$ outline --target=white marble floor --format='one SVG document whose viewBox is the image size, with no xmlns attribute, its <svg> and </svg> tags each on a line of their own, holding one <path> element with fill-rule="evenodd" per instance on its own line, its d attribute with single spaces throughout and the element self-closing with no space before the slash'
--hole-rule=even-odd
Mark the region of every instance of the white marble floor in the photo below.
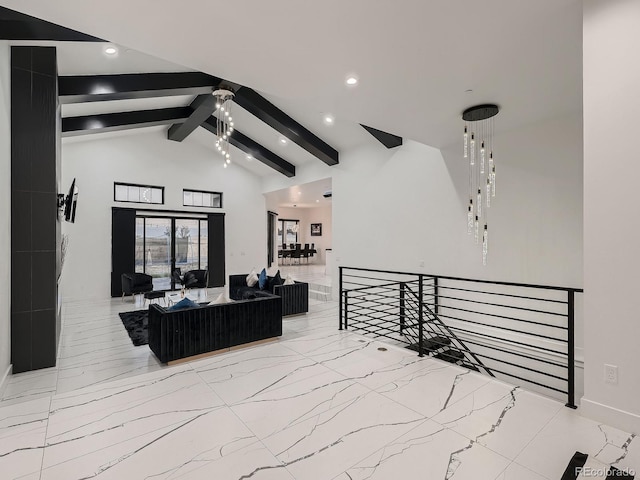
<svg viewBox="0 0 640 480">
<path fill-rule="evenodd" d="M 277 479 L 310 479 L 335 480 L 418 478 L 435 479 L 558 480 L 575 450 L 590 454 L 600 462 L 640 470 L 640 441 L 635 436 L 584 418 L 555 401 L 437 360 L 419 357 L 413 352 L 338 329 L 336 303 L 313 303 L 310 314 L 284 318 L 284 335 L 280 340 L 172 367 L 157 364 L 146 347 L 132 347 L 115 313 L 133 307 L 109 300 L 90 310 L 87 305 L 68 305 L 60 368 L 14 377 L 19 379 L 0 405 L 0 477 L 10 479 Z"/>
</svg>

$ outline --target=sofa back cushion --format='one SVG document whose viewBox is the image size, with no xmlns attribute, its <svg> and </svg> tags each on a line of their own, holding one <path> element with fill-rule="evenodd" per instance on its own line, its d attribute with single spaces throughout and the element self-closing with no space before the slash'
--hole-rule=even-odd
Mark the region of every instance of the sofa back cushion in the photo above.
<svg viewBox="0 0 640 480">
<path fill-rule="evenodd" d="M 267 285 L 267 289 L 270 293 L 274 293 L 275 286 L 280 285 L 282 285 L 283 281 L 280 275 L 281 274 L 278 270 L 274 277 L 268 277 Z"/>
</svg>

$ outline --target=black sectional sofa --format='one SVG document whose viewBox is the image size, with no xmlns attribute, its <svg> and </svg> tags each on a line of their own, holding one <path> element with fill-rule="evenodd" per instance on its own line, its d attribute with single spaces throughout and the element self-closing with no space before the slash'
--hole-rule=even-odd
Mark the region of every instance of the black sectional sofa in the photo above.
<svg viewBox="0 0 640 480">
<path fill-rule="evenodd" d="M 282 335 L 282 299 L 274 294 L 249 300 L 234 301 L 229 303 L 203 306 L 174 311 L 170 311 L 155 304 L 150 305 L 148 327 L 150 348 L 159 360 L 164 363 L 179 359 Z"/>
<path fill-rule="evenodd" d="M 234 300 L 241 300 L 267 297 L 272 295 L 276 295 L 280 297 L 282 302 L 282 315 L 285 316 L 304 313 L 308 312 L 308 284 L 303 282 L 296 282 L 292 285 L 273 285 L 273 290 L 266 289 L 261 291 L 257 284 L 253 287 L 247 287 L 246 280 L 247 275 L 229 275 L 229 297 Z"/>
</svg>

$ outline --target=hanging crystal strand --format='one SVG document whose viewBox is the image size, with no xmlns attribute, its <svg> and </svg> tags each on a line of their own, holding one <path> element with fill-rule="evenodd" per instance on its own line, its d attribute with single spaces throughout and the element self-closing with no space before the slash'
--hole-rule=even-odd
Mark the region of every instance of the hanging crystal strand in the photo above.
<svg viewBox="0 0 640 480">
<path fill-rule="evenodd" d="M 490 205 L 491 191 L 492 187 L 490 179 L 490 176 L 487 177 L 486 190 L 486 195 L 485 193 L 486 199 L 486 207 L 489 208 L 490 208 L 491 204 Z"/>
<path fill-rule="evenodd" d="M 488 171 L 491 175 L 491 173 L 493 170 L 493 166 L 494 164 L 492 151 L 490 151 L 489 156 L 488 167 Z"/>
<path fill-rule="evenodd" d="M 465 125 L 463 137 L 463 158 L 468 158 L 468 146 L 469 148 L 468 141 L 468 135 L 467 126 Z"/>
<path fill-rule="evenodd" d="M 482 217 L 482 192 L 481 188 L 478 188 L 477 193 L 477 211 L 478 217 Z"/>
<path fill-rule="evenodd" d="M 488 235 L 487 224 L 484 225 L 483 238 L 482 252 L 483 256 L 483 265 L 487 266 L 488 245 Z"/>
<path fill-rule="evenodd" d="M 492 195 L 494 198 L 496 195 L 496 168 L 494 163 L 494 165 L 491 174 Z"/>
<path fill-rule="evenodd" d="M 483 174 L 485 173 L 485 145 L 483 140 L 481 144 L 480 155 L 480 173 Z"/>
<path fill-rule="evenodd" d="M 475 243 L 478 244 L 479 242 L 479 219 L 477 215 L 475 217 L 475 233 L 474 237 L 475 239 Z"/>
<path fill-rule="evenodd" d="M 470 165 L 475 165 L 475 133 L 471 132 L 470 149 Z"/>
<path fill-rule="evenodd" d="M 467 232 L 470 236 L 473 230 L 473 201 L 474 200 L 470 199 L 470 205 L 468 206 L 467 223 Z"/>
</svg>

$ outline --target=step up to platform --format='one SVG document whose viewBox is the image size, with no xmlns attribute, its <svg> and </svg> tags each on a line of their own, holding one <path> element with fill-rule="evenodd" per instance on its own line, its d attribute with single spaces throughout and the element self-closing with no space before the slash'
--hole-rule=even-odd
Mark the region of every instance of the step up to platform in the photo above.
<svg viewBox="0 0 640 480">
<path fill-rule="evenodd" d="M 423 351 L 426 353 L 436 353 L 447 347 L 451 342 L 447 337 L 439 336 L 432 337 L 426 338 L 423 341 Z M 405 347 L 414 351 L 418 351 L 418 344 L 416 343 Z"/>
<path fill-rule="evenodd" d="M 309 298 L 324 302 L 331 301 L 332 297 L 332 287 L 325 285 L 313 283 L 309 283 Z"/>
<path fill-rule="evenodd" d="M 479 368 L 472 364 L 466 363 L 467 362 L 460 364 L 460 366 L 469 370 L 474 370 L 472 371 L 480 372 Z"/>
<path fill-rule="evenodd" d="M 464 353 L 458 350 L 448 349 L 437 354 L 433 357 L 452 363 L 456 363 L 461 362 L 465 359 Z"/>
</svg>

